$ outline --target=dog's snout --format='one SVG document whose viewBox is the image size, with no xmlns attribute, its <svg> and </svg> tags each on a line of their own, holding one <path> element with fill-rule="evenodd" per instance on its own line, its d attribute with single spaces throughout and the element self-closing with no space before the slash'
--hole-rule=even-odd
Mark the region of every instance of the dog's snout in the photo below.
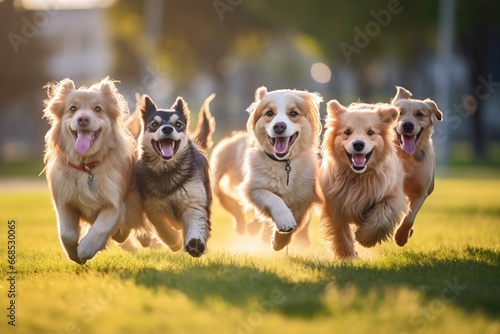
<svg viewBox="0 0 500 334">
<path fill-rule="evenodd" d="M 362 141 L 358 140 L 356 141 L 352 144 L 355 151 L 360 152 L 364 149 L 365 145 L 366 144 Z"/>
<path fill-rule="evenodd" d="M 273 127 L 274 132 L 279 135 L 283 134 L 286 130 L 287 126 L 286 123 L 282 122 L 277 122 Z"/>
<path fill-rule="evenodd" d="M 83 116 L 78 117 L 77 122 L 79 126 L 84 127 L 88 126 L 90 122 L 90 117 L 85 115 L 81 115 Z"/>
<path fill-rule="evenodd" d="M 414 130 L 414 124 L 411 122 L 405 122 L 402 126 L 404 131 L 406 132 L 410 132 Z"/>
<path fill-rule="evenodd" d="M 170 126 L 165 126 L 162 128 L 162 132 L 167 135 L 169 135 L 173 132 L 173 128 Z"/>
</svg>

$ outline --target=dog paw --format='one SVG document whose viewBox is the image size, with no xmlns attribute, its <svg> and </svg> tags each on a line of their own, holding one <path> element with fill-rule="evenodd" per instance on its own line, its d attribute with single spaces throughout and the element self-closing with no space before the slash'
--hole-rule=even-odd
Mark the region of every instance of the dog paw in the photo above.
<svg viewBox="0 0 500 334">
<path fill-rule="evenodd" d="M 297 225 L 295 219 L 292 214 L 291 211 L 287 210 L 289 211 L 285 213 L 287 214 L 279 215 L 279 219 L 274 219 L 276 226 L 278 232 L 280 233 L 287 234 L 292 232 L 296 229 Z"/>
<path fill-rule="evenodd" d="M 407 227 L 403 224 L 396 231 L 394 239 L 397 245 L 401 247 L 405 245 L 408 241 L 408 240 L 413 234 L 413 230 L 411 227 Z"/>
<path fill-rule="evenodd" d="M 92 240 L 87 236 L 82 239 L 77 249 L 77 255 L 78 259 L 82 262 L 82 264 L 91 259 L 97 254 L 97 252 L 104 248 L 106 243 L 106 239 L 105 238 L 104 242 L 99 242 L 96 240 Z"/>
<path fill-rule="evenodd" d="M 189 253 L 191 256 L 195 257 L 199 257 L 205 253 L 206 249 L 205 243 L 201 240 L 196 238 L 193 238 L 189 240 L 189 241 L 185 246 L 185 251 Z"/>
</svg>

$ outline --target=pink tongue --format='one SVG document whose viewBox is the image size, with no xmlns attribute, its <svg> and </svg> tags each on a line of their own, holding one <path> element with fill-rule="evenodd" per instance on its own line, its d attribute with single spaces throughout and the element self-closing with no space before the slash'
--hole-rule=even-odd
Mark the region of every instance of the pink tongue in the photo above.
<svg viewBox="0 0 500 334">
<path fill-rule="evenodd" d="M 87 152 L 91 145 L 92 136 L 92 132 L 85 132 L 79 131 L 77 134 L 77 140 L 76 138 L 75 148 L 78 154 L 84 154 Z"/>
<path fill-rule="evenodd" d="M 161 144 L 161 151 L 164 157 L 171 157 L 173 156 L 173 152 L 174 142 L 172 141 L 162 141 Z"/>
<path fill-rule="evenodd" d="M 352 160 L 353 164 L 357 167 L 363 167 L 366 161 L 365 154 L 352 154 Z"/>
<path fill-rule="evenodd" d="M 412 155 L 415 153 L 416 149 L 415 140 L 415 136 L 410 136 L 402 135 L 402 149 L 409 154 Z"/>
<path fill-rule="evenodd" d="M 274 144 L 275 153 L 282 154 L 287 152 L 289 139 L 288 137 L 277 137 Z"/>
</svg>

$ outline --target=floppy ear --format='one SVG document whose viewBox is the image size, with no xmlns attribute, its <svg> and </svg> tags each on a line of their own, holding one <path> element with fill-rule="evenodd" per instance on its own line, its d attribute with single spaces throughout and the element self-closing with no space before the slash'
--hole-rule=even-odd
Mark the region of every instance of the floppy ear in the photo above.
<svg viewBox="0 0 500 334">
<path fill-rule="evenodd" d="M 330 100 L 327 104 L 327 112 L 329 116 L 334 118 L 339 115 L 347 111 L 347 109 L 336 100 L 334 99 L 332 100 Z"/>
<path fill-rule="evenodd" d="M 137 107 L 141 114 L 142 120 L 145 121 L 151 114 L 157 110 L 157 108 L 155 104 L 151 98 L 148 95 L 144 94 Z"/>
<path fill-rule="evenodd" d="M 186 121 L 189 121 L 190 113 L 187 103 L 183 98 L 179 96 L 174 103 L 171 108 L 178 112 L 183 114 L 186 119 Z"/>
<path fill-rule="evenodd" d="M 393 103 L 398 100 L 401 99 L 409 99 L 412 97 L 412 93 L 406 89 L 400 86 L 396 86 L 397 91 L 396 94 L 392 100 L 391 103 Z"/>
<path fill-rule="evenodd" d="M 432 100 L 428 98 L 424 100 L 424 102 L 430 109 L 435 117 L 438 121 L 442 121 L 443 119 L 443 114 L 438 108 L 436 103 Z"/>
<path fill-rule="evenodd" d="M 400 111 L 397 107 L 387 104 L 381 104 L 383 105 L 379 105 L 377 112 L 381 119 L 384 123 L 393 124 L 398 119 Z"/>
<path fill-rule="evenodd" d="M 255 93 L 255 100 L 262 100 L 263 98 L 267 93 L 267 88 L 264 86 L 258 87 Z"/>
</svg>

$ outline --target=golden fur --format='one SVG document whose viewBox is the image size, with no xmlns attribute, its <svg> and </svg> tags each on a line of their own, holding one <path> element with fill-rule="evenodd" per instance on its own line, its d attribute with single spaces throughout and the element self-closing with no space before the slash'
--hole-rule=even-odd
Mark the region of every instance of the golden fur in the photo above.
<svg viewBox="0 0 500 334">
<path fill-rule="evenodd" d="M 246 148 L 241 188 L 243 195 L 249 206 L 259 215 L 273 220 L 276 226 L 271 241 L 272 248 L 277 251 L 289 244 L 294 233 L 301 230 L 308 220 L 313 204 L 319 199 L 317 185 L 318 153 L 319 136 L 321 129 L 319 114 L 319 104 L 323 101 L 319 94 L 295 90 L 279 90 L 268 92 L 265 86 L 256 89 L 255 102 L 247 109 L 250 114 L 247 124 L 247 131 L 251 138 L 251 146 Z M 288 162 L 290 170 L 288 175 L 286 170 Z"/>
<path fill-rule="evenodd" d="M 406 175 L 404 183 L 404 191 L 409 201 L 410 207 L 410 211 L 396 231 L 395 238 L 396 243 L 400 246 L 405 245 L 412 233 L 415 220 L 417 214 L 426 199 L 432 192 L 434 188 L 435 164 L 435 154 L 432 142 L 432 135 L 434 131 L 433 117 L 439 121 L 443 121 L 443 114 L 438 108 L 435 102 L 429 99 L 422 100 L 412 99 L 412 93 L 402 87 L 396 86 L 397 92 L 391 103 L 400 109 L 400 116 L 394 128 L 398 136 L 396 140 L 397 153 L 403 164 L 404 170 Z"/>
<path fill-rule="evenodd" d="M 395 134 L 392 127 L 398 115 L 398 109 L 387 104 L 374 105 L 361 103 L 352 104 L 347 109 L 335 100 L 331 100 L 327 106 L 326 130 L 322 147 L 322 162 L 320 172 L 320 183 L 324 198 L 320 222 L 324 230 L 331 249 L 336 256 L 341 258 L 358 256 L 354 248 L 354 238 L 350 225 L 354 224 L 357 228 L 355 238 L 362 246 L 371 247 L 391 237 L 395 229 L 407 211 L 407 205 L 403 189 L 403 168 L 396 154 L 393 143 Z"/>
<path fill-rule="evenodd" d="M 48 98 L 45 102 L 44 116 L 51 126 L 45 137 L 45 150 L 44 161 L 46 165 L 45 171 L 57 216 L 60 240 L 68 257 L 75 262 L 83 264 L 105 246 L 110 236 L 119 242 L 125 241 L 131 228 L 142 228 L 143 220 L 141 200 L 136 186 L 134 170 L 136 145 L 125 125 L 128 110 L 125 100 L 118 92 L 113 81 L 106 78 L 90 87 L 76 89 L 73 81 L 69 79 L 62 80 L 58 83 L 50 83 L 46 86 Z M 84 164 L 99 162 L 91 171 L 97 183 L 97 188 L 92 190 L 88 184 L 90 174 L 69 165 L 68 161 L 81 169 Z M 92 140 L 83 140 L 77 145 L 77 132 L 92 136 Z M 92 225 L 86 235 L 82 236 L 85 224 Z"/>
</svg>

